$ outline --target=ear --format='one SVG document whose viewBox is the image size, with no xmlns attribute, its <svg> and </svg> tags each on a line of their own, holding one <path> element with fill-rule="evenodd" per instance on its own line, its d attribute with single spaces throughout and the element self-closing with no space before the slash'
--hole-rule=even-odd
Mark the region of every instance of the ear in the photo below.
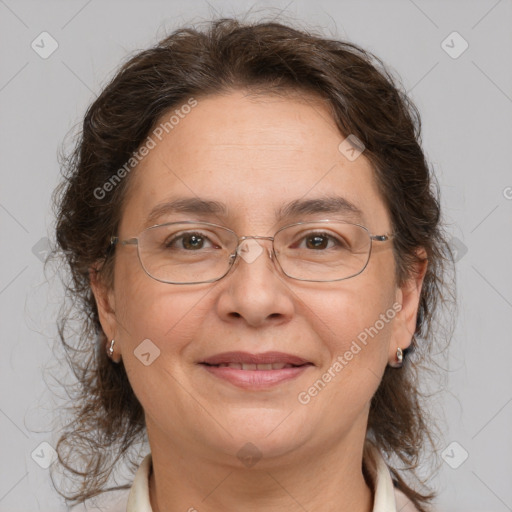
<svg viewBox="0 0 512 512">
<path fill-rule="evenodd" d="M 418 260 L 410 271 L 409 275 L 405 282 L 397 289 L 395 299 L 396 303 L 400 304 L 401 308 L 394 320 L 393 325 L 393 334 L 389 349 L 389 354 L 388 359 L 391 365 L 396 362 L 396 353 L 398 348 L 404 350 L 410 346 L 417 324 L 417 316 L 422 287 L 428 264 L 426 252 L 422 247 L 416 251 Z"/>
<path fill-rule="evenodd" d="M 105 282 L 102 280 L 101 275 L 97 268 L 91 267 L 89 270 L 89 275 L 90 285 L 95 299 L 102 328 L 108 340 L 115 339 L 117 324 L 115 310 L 115 305 L 113 289 L 107 286 Z"/>
</svg>

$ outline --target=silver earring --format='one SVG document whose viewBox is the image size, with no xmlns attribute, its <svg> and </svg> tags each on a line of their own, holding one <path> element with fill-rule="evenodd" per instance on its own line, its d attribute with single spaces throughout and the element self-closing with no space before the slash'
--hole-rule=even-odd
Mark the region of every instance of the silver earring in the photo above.
<svg viewBox="0 0 512 512">
<path fill-rule="evenodd" d="M 107 354 L 110 359 L 114 358 L 113 357 L 114 351 L 114 347 L 115 341 L 116 340 L 112 339 L 108 348 L 107 349 Z"/>
<path fill-rule="evenodd" d="M 396 351 L 396 357 L 395 361 L 389 363 L 389 367 L 390 366 L 394 368 L 401 368 L 403 364 L 404 354 L 403 355 L 403 351 L 399 346 Z"/>
<path fill-rule="evenodd" d="M 403 364 L 403 350 L 399 347 L 397 348 L 396 357 L 397 361 L 396 362 L 397 367 L 401 367 Z"/>
</svg>

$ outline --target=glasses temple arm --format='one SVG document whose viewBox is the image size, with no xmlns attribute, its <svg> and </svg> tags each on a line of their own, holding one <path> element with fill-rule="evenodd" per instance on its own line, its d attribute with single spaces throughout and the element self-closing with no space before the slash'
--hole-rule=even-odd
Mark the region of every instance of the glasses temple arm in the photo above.
<svg viewBox="0 0 512 512">
<path fill-rule="evenodd" d="M 138 240 L 137 238 L 133 238 L 125 240 L 121 240 L 116 236 L 112 236 L 110 240 L 110 246 L 114 246 L 118 244 L 125 245 L 136 245 L 138 244 Z"/>
<path fill-rule="evenodd" d="M 386 234 L 382 235 L 370 235 L 370 237 L 373 241 L 377 241 L 382 242 L 387 241 L 393 238 L 394 236 L 394 234 Z"/>
</svg>

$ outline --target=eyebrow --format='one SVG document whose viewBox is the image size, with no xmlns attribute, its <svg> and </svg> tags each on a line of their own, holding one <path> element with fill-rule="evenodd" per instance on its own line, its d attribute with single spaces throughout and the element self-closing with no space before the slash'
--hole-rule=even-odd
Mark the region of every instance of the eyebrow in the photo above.
<svg viewBox="0 0 512 512">
<path fill-rule="evenodd" d="M 163 203 L 157 205 L 152 209 L 147 218 L 147 224 L 151 224 L 157 221 L 157 219 L 166 214 L 179 213 L 186 213 L 204 215 L 213 215 L 223 217 L 227 217 L 227 207 L 222 203 L 215 201 L 197 198 L 179 198 Z"/>
<path fill-rule="evenodd" d="M 294 200 L 282 206 L 275 211 L 275 217 L 278 222 L 285 219 L 301 217 L 313 215 L 320 213 L 335 214 L 341 214 L 355 220 L 360 220 L 364 218 L 363 212 L 351 202 L 340 196 L 333 195 L 325 197 L 310 199 L 300 199 Z M 149 214 L 146 221 L 148 226 L 155 223 L 157 219 L 167 214 L 180 213 L 186 213 L 207 216 L 217 216 L 223 218 L 228 218 L 228 209 L 226 205 L 221 202 L 194 197 L 186 198 L 185 197 L 176 199 L 156 205 Z"/>
<path fill-rule="evenodd" d="M 340 196 L 332 195 L 327 197 L 311 199 L 298 199 L 284 205 L 276 212 L 276 217 L 278 221 L 291 217 L 298 217 L 319 214 L 317 213 L 338 214 L 342 214 L 356 220 L 360 220 L 364 218 L 363 212 L 351 202 Z"/>
</svg>

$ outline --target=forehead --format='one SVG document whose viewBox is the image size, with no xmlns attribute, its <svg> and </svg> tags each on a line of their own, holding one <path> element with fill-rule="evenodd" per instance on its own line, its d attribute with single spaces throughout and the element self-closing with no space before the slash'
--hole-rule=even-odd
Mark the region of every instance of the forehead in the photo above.
<svg viewBox="0 0 512 512">
<path fill-rule="evenodd" d="M 251 95 L 242 91 L 233 91 L 228 94 L 197 98 L 197 105 L 164 134 L 131 174 L 129 192 L 125 201 L 122 223 L 132 229 L 144 227 L 159 206 L 172 201 L 194 198 L 222 203 L 226 220 L 254 223 L 273 222 L 279 215 L 287 212 L 292 202 L 330 197 L 352 205 L 361 212 L 361 220 L 369 223 L 373 218 L 386 214 L 369 161 L 362 155 L 354 161 L 349 160 L 339 151 L 339 145 L 346 138 L 339 131 L 326 103 L 314 96 L 292 92 L 289 97 L 270 95 Z M 173 112 L 164 114 L 160 121 L 165 122 Z M 301 209 L 291 209 L 296 213 Z"/>
</svg>

